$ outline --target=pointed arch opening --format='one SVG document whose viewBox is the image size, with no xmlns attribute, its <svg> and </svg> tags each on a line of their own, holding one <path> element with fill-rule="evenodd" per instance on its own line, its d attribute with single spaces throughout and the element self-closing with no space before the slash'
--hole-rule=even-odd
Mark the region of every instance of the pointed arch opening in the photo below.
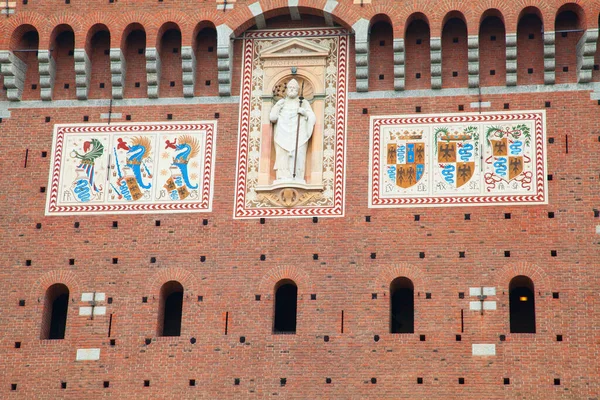
<svg viewBox="0 0 600 400">
<path fill-rule="evenodd" d="M 65 337 L 67 317 L 69 298 L 69 290 L 67 286 L 61 283 L 57 283 L 49 287 L 46 291 L 44 299 L 44 308 L 42 316 L 42 326 L 40 338 L 43 339 L 59 340 Z"/>
<path fill-rule="evenodd" d="M 398 277 L 393 280 L 390 285 L 390 333 L 414 333 L 414 286 L 412 281 L 405 277 Z"/>
<path fill-rule="evenodd" d="M 160 297 L 158 319 L 158 336 L 181 336 L 183 297 L 184 290 L 182 285 L 176 281 L 169 281 L 162 286 L 160 292 Z"/>
<path fill-rule="evenodd" d="M 536 333 L 535 298 L 535 294 L 533 281 L 528 276 L 520 275 L 515 277 L 510 281 L 509 288 L 510 329 L 510 333 Z"/>
<path fill-rule="evenodd" d="M 298 289 L 296 283 L 293 281 L 288 279 L 284 279 L 275 284 L 275 298 L 274 311 L 273 334 L 296 334 L 297 318 L 297 301 Z"/>
</svg>

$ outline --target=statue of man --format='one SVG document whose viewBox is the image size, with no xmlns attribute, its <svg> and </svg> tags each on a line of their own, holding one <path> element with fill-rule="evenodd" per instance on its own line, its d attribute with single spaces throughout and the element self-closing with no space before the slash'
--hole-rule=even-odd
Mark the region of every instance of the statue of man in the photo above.
<svg viewBox="0 0 600 400">
<path fill-rule="evenodd" d="M 299 89 L 299 83 L 293 78 L 287 84 L 286 97 L 278 101 L 273 107 L 270 113 L 270 121 L 275 124 L 274 129 L 274 138 L 276 154 L 274 169 L 276 173 L 276 181 L 293 181 L 305 183 L 304 179 L 308 142 L 312 135 L 316 119 L 315 115 L 307 101 L 298 99 Z"/>
</svg>

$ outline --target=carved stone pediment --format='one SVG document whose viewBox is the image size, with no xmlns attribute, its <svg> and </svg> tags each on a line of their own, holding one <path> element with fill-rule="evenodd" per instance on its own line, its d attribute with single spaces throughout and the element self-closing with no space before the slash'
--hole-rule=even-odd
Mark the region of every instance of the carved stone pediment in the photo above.
<svg viewBox="0 0 600 400">
<path fill-rule="evenodd" d="M 285 41 L 283 41 L 270 47 L 261 53 L 261 58 L 266 59 L 288 58 L 297 57 L 303 57 L 301 58 L 311 57 L 326 58 L 329 54 L 329 48 L 306 40 L 302 40 L 297 38 L 293 38 Z"/>
</svg>

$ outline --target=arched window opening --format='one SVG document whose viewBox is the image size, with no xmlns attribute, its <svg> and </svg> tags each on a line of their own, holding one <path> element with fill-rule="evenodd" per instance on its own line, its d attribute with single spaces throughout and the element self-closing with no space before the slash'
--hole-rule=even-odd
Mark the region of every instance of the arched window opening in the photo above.
<svg viewBox="0 0 600 400">
<path fill-rule="evenodd" d="M 297 305 L 297 294 L 298 290 L 296 284 L 290 280 L 282 280 L 276 285 L 275 296 L 275 310 L 273 334 L 296 334 Z"/>
<path fill-rule="evenodd" d="M 388 90 L 394 90 L 394 70 L 393 37 L 393 29 L 388 17 L 384 15 L 379 16 L 375 16 L 370 29 L 369 42 L 369 91 Z"/>
<path fill-rule="evenodd" d="M 183 287 L 178 281 L 170 281 L 161 286 L 160 299 L 158 328 L 158 336 L 180 336 L 181 334 L 182 313 L 183 299 Z"/>
<path fill-rule="evenodd" d="M 584 28 L 581 20 L 577 12 L 582 12 L 580 8 L 572 4 L 568 4 L 560 9 L 555 20 L 555 37 L 556 77 L 556 83 L 568 83 L 577 82 L 577 46 L 584 32 Z"/>
<path fill-rule="evenodd" d="M 442 36 L 442 88 L 456 88 L 468 86 L 468 40 L 467 27 L 463 19 L 456 17 L 451 17 L 444 25 Z"/>
<path fill-rule="evenodd" d="M 177 27 L 172 27 L 165 31 L 160 40 L 160 48 L 159 50 L 161 66 L 159 93 L 159 97 L 178 97 L 183 95 L 182 78 L 181 45 L 181 33 Z"/>
<path fill-rule="evenodd" d="M 64 339 L 65 335 L 67 316 L 69 297 L 69 289 L 63 284 L 54 284 L 47 289 L 44 301 L 44 309 L 42 317 L 42 328 L 40 338 L 43 339 Z"/>
<path fill-rule="evenodd" d="M 111 88 L 110 47 L 110 32 L 103 26 L 97 28 L 97 30 L 88 42 L 86 51 L 91 63 L 91 76 L 89 92 L 89 98 L 108 98 L 112 97 Z"/>
<path fill-rule="evenodd" d="M 411 280 L 405 277 L 398 277 L 391 282 L 390 287 L 390 301 L 391 305 L 390 320 L 390 333 L 414 333 L 414 286 Z"/>
<path fill-rule="evenodd" d="M 123 47 L 124 56 L 126 61 L 125 64 L 126 71 L 124 89 L 124 96 L 131 98 L 140 98 L 147 97 L 147 85 L 146 62 L 145 52 L 146 48 L 146 34 L 140 24 L 135 24 L 126 29 L 130 32 L 126 35 L 125 43 Z"/>
<path fill-rule="evenodd" d="M 424 16 L 416 17 L 409 24 L 405 36 L 405 90 L 427 89 L 431 87 L 431 70 L 430 37 L 430 28 Z"/>
<path fill-rule="evenodd" d="M 510 281 L 509 288 L 510 327 L 510 333 L 536 333 L 535 303 L 534 284 L 530 278 L 521 275 L 515 277 Z"/>
<path fill-rule="evenodd" d="M 497 16 L 488 16 L 480 23 L 479 40 L 480 86 L 506 86 L 506 40 L 505 27 L 501 18 Z"/>
<path fill-rule="evenodd" d="M 517 83 L 521 85 L 544 84 L 544 46 L 542 22 L 539 16 L 539 10 L 535 9 L 527 9 L 521 14 L 523 15 L 519 20 L 517 31 Z"/>
<path fill-rule="evenodd" d="M 11 51 L 22 61 L 26 64 L 25 78 L 23 91 L 21 99 L 23 100 L 40 99 L 39 76 L 38 54 L 39 44 L 39 35 L 36 29 L 30 25 L 25 25 L 18 28 L 13 34 L 11 41 Z"/>
<path fill-rule="evenodd" d="M 214 96 L 218 95 L 218 80 L 217 57 L 217 34 L 214 27 L 205 27 L 199 31 L 196 37 L 196 45 L 195 49 L 196 61 L 196 79 L 195 96 Z"/>
<path fill-rule="evenodd" d="M 52 96 L 53 100 L 70 99 L 76 99 L 76 93 L 74 59 L 74 46 L 75 40 L 74 33 L 71 27 L 66 25 L 61 25 L 56 28 L 53 34 L 54 38 L 53 45 L 51 46 L 52 56 L 55 61 L 56 69 L 54 88 Z"/>
</svg>

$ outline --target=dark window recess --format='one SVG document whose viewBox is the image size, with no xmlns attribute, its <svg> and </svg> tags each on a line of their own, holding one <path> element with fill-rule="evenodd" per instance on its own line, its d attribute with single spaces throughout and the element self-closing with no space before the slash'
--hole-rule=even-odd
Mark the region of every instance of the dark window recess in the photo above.
<svg viewBox="0 0 600 400">
<path fill-rule="evenodd" d="M 452 74 L 453 77 L 457 77 L 458 76 L 458 72 L 457 71 L 453 71 Z"/>
<path fill-rule="evenodd" d="M 453 43 L 459 43 L 459 38 L 458 37 L 454 37 L 453 39 Z"/>
<path fill-rule="evenodd" d="M 48 288 L 45 295 L 43 316 L 42 323 L 41 339 L 64 339 L 65 335 L 67 316 L 69 297 L 69 289 L 63 284 L 54 284 Z"/>
<path fill-rule="evenodd" d="M 134 86 L 137 88 L 140 88 L 141 85 L 140 82 L 135 82 Z"/>
<path fill-rule="evenodd" d="M 417 384 L 423 384 L 423 379 L 422 377 L 418 377 L 417 380 Z"/>
<path fill-rule="evenodd" d="M 61 389 L 66 389 L 67 387 L 67 382 L 61 382 Z"/>
<path fill-rule="evenodd" d="M 496 72 L 495 70 L 490 70 L 490 74 L 491 76 L 495 76 Z"/>
<path fill-rule="evenodd" d="M 273 330 L 273 334 L 296 334 L 297 301 L 297 286 L 292 280 L 283 280 L 277 283 L 275 291 L 275 310 Z"/>
<path fill-rule="evenodd" d="M 175 87 L 175 81 L 170 81 L 170 87 Z"/>
<path fill-rule="evenodd" d="M 496 37 L 497 36 L 493 35 L 490 37 L 490 41 L 496 41 Z"/>
<path fill-rule="evenodd" d="M 422 109 L 421 106 L 416 106 L 416 112 L 419 113 L 420 113 Z"/>
<path fill-rule="evenodd" d="M 459 384 L 463 385 L 465 382 L 464 378 L 459 378 L 458 381 Z"/>
<path fill-rule="evenodd" d="M 180 336 L 181 332 L 182 311 L 183 299 L 183 287 L 178 281 L 169 281 L 163 285 L 160 292 L 159 325 L 158 336 Z"/>
<path fill-rule="evenodd" d="M 528 39 L 534 39 L 535 35 L 532 33 L 531 33 L 528 35 Z"/>
<path fill-rule="evenodd" d="M 564 71 L 562 72 L 568 72 L 569 71 L 569 67 L 568 66 L 564 66 L 562 70 Z"/>
<path fill-rule="evenodd" d="M 551 250 L 551 255 L 552 257 L 556 257 L 557 255 L 557 251 L 555 250 Z"/>
<path fill-rule="evenodd" d="M 510 109 L 510 104 L 508 103 L 504 103 L 504 109 Z"/>
<path fill-rule="evenodd" d="M 234 385 L 240 385 L 240 380 L 239 378 L 235 378 L 234 381 Z"/>
<path fill-rule="evenodd" d="M 417 39 L 416 42 L 417 45 L 421 45 L 422 43 L 422 39 Z"/>
<path fill-rule="evenodd" d="M 552 295 L 553 299 L 559 299 L 559 292 L 553 292 Z"/>
<path fill-rule="evenodd" d="M 558 385 L 557 386 L 561 384 L 561 382 L 559 378 L 555 378 L 554 381 L 554 385 Z"/>
<path fill-rule="evenodd" d="M 105 87 L 105 83 L 101 82 L 100 84 L 99 82 L 99 88 L 104 89 Z"/>
<path fill-rule="evenodd" d="M 380 80 L 384 80 L 384 74 L 379 74 L 378 79 Z"/>
<path fill-rule="evenodd" d="M 511 213 L 505 213 L 504 215 L 505 219 L 511 219 Z"/>
<path fill-rule="evenodd" d="M 533 74 L 534 71 L 533 68 L 528 68 L 527 73 L 529 74 Z"/>
<path fill-rule="evenodd" d="M 510 257 L 510 251 L 504 251 L 504 256 L 506 257 Z"/>
<path fill-rule="evenodd" d="M 149 387 L 150 385 L 150 381 L 148 380 L 144 380 L 144 387 Z"/>
<path fill-rule="evenodd" d="M 416 79 L 420 79 L 421 77 L 421 73 L 416 73 Z"/>
<path fill-rule="evenodd" d="M 423 342 L 426 341 L 426 335 L 420 335 L 419 338 L 419 340 Z"/>
<path fill-rule="evenodd" d="M 464 299 L 465 295 L 465 293 L 463 292 L 459 292 L 458 295 L 459 299 Z"/>
<path fill-rule="evenodd" d="M 515 277 L 510 281 L 509 288 L 510 327 L 510 333 L 536 333 L 534 285 L 531 279 L 525 276 L 521 275 Z"/>
<path fill-rule="evenodd" d="M 510 383 L 510 378 L 503 378 L 503 381 L 504 385 L 509 385 Z"/>
<path fill-rule="evenodd" d="M 469 220 L 471 219 L 471 215 L 469 214 L 464 214 L 464 220 Z"/>
<path fill-rule="evenodd" d="M 398 277 L 391 282 L 390 287 L 390 301 L 391 305 L 390 322 L 390 333 L 414 333 L 414 285 L 410 279 L 403 277 Z"/>
<path fill-rule="evenodd" d="M 462 340 L 462 336 L 459 334 L 457 334 L 455 338 L 456 341 L 459 342 Z"/>
<path fill-rule="evenodd" d="M 109 388 L 110 386 L 110 382 L 108 381 L 104 381 L 103 383 L 103 387 L 105 388 Z"/>
<path fill-rule="evenodd" d="M 381 40 L 379 44 L 381 46 L 385 46 L 385 41 L 383 40 Z"/>
<path fill-rule="evenodd" d="M 458 108 L 459 111 L 464 111 L 464 105 L 459 105 Z"/>
<path fill-rule="evenodd" d="M 556 337 L 556 341 L 561 342 L 563 341 L 563 335 L 557 335 Z"/>
</svg>

